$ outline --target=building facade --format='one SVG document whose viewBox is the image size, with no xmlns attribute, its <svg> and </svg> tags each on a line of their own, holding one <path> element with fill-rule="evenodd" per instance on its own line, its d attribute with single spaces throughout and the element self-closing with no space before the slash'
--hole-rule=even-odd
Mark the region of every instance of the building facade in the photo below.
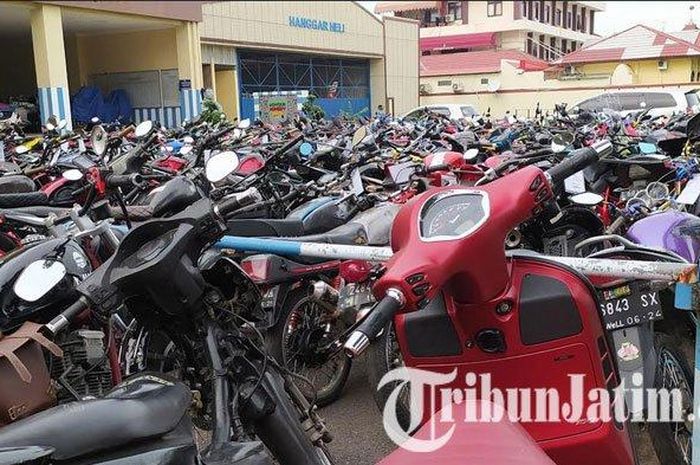
<svg viewBox="0 0 700 465">
<path fill-rule="evenodd" d="M 329 116 L 344 112 L 352 114 L 373 112 L 379 106 L 399 112 L 417 105 L 419 82 L 418 22 L 400 18 L 378 19 L 354 2 L 213 2 L 191 1 L 129 2 L 121 1 L 6 1 L 0 3 L 0 36 L 8 45 L 7 58 L 12 65 L 0 68 L 0 103 L 19 98 L 37 99 L 42 122 L 52 115 L 71 121 L 71 98 L 82 86 L 96 86 L 105 94 L 118 89 L 126 92 L 133 108 L 133 120 L 154 119 L 170 127 L 197 116 L 201 110 L 202 88 L 212 88 L 230 118 L 255 116 L 253 94 L 264 92 L 314 92 Z"/>
<path fill-rule="evenodd" d="M 543 110 L 551 110 L 557 102 L 572 105 L 604 92 L 625 89 L 676 89 L 687 91 L 700 88 L 700 30 L 693 28 L 678 32 L 665 33 L 643 25 L 638 25 L 624 31 L 595 41 L 555 61 L 548 63 L 511 52 L 481 52 L 489 57 L 476 57 L 477 52 L 450 55 L 453 60 L 446 60 L 449 55 L 430 55 L 421 57 L 421 104 L 450 103 L 468 103 L 483 111 L 489 108 L 498 116 L 508 112 L 531 117 L 538 103 Z"/>
<path fill-rule="evenodd" d="M 488 1 L 444 1 L 392 2 L 379 2 L 374 9 L 378 13 L 392 13 L 396 16 L 420 21 L 421 50 L 424 54 L 474 51 L 491 49 L 496 50 L 519 50 L 542 60 L 553 60 L 579 48 L 586 42 L 598 38 L 595 34 L 595 14 L 604 10 L 604 2 L 560 1 L 544 0 Z"/>
</svg>

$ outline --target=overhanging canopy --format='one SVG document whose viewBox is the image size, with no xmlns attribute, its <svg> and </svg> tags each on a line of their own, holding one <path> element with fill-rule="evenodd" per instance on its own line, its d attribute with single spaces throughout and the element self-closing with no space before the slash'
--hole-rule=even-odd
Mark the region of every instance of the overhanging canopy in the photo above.
<svg viewBox="0 0 700 465">
<path fill-rule="evenodd" d="M 438 1 L 386 1 L 384 2 L 378 2 L 375 8 L 375 13 L 398 12 L 432 9 L 438 9 L 440 2 Z"/>
</svg>

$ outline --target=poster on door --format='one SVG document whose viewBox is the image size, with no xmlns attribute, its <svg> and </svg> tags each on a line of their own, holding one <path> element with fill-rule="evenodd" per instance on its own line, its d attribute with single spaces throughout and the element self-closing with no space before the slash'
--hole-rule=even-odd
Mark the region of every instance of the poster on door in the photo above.
<svg viewBox="0 0 700 465">
<path fill-rule="evenodd" d="M 259 95 L 259 116 L 262 121 L 266 123 L 278 123 L 291 120 L 296 116 L 297 110 L 297 95 Z"/>
</svg>

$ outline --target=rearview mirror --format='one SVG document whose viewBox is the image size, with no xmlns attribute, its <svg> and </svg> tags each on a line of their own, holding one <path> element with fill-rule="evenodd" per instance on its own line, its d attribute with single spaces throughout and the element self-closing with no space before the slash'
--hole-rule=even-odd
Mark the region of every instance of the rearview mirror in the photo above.
<svg viewBox="0 0 700 465">
<path fill-rule="evenodd" d="M 18 278 L 15 282 L 13 289 L 15 294 L 24 301 L 31 302 L 35 302 L 44 296 L 50 291 L 65 277 L 67 272 L 65 266 L 60 261 L 52 260 L 38 260 L 30 264 L 23 270 Z"/>
<path fill-rule="evenodd" d="M 15 153 L 21 155 L 29 152 L 29 148 L 24 145 L 20 145 L 15 148 Z"/>
<path fill-rule="evenodd" d="M 595 206 L 603 202 L 604 198 L 598 194 L 590 192 L 582 192 L 584 193 L 577 194 L 570 197 L 570 201 L 576 204 L 584 206 Z"/>
<path fill-rule="evenodd" d="M 108 135 L 105 129 L 101 125 L 97 125 L 92 128 L 91 134 L 91 140 L 92 148 L 95 154 L 101 157 L 106 152 Z"/>
<path fill-rule="evenodd" d="M 237 126 L 240 129 L 246 129 L 250 128 L 251 124 L 251 123 L 250 119 L 247 118 L 240 121 Z"/>
<path fill-rule="evenodd" d="M 353 135 L 352 140 L 352 147 L 356 147 L 357 146 L 364 140 L 367 135 L 367 130 L 365 126 L 361 126 L 361 127 L 357 129 Z"/>
<path fill-rule="evenodd" d="M 71 169 L 64 171 L 62 174 L 63 178 L 70 181 L 76 181 L 81 180 L 83 176 L 82 172 L 77 169 Z"/>
<path fill-rule="evenodd" d="M 476 159 L 478 157 L 479 153 L 478 149 L 474 148 L 470 149 L 469 149 L 464 153 L 463 158 L 466 161 L 472 161 Z"/>
<path fill-rule="evenodd" d="M 153 122 L 149 120 L 146 120 L 137 125 L 135 129 L 134 133 L 137 138 L 142 138 L 148 135 L 153 129 Z"/>
<path fill-rule="evenodd" d="M 207 161 L 205 171 L 207 180 L 212 183 L 216 183 L 222 180 L 234 172 L 239 167 L 239 158 L 235 152 L 231 151 L 225 151 L 214 155 Z"/>
<path fill-rule="evenodd" d="M 312 144 L 311 144 L 307 142 L 304 142 L 300 145 L 299 150 L 300 154 L 304 157 L 309 157 L 314 151 Z"/>
</svg>

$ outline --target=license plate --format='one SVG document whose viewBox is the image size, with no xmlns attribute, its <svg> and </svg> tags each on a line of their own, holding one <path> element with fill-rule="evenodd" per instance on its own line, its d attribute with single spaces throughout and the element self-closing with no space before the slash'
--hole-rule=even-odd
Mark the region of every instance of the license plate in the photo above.
<svg viewBox="0 0 700 465">
<path fill-rule="evenodd" d="M 663 315 L 658 290 L 652 290 L 637 281 L 614 288 L 600 291 L 600 309 L 607 330 L 614 330 L 642 324 L 646 322 L 662 319 Z"/>
<path fill-rule="evenodd" d="M 279 286 L 276 286 L 266 291 L 261 300 L 261 307 L 267 309 L 274 308 L 277 297 L 279 290 Z"/>
</svg>

